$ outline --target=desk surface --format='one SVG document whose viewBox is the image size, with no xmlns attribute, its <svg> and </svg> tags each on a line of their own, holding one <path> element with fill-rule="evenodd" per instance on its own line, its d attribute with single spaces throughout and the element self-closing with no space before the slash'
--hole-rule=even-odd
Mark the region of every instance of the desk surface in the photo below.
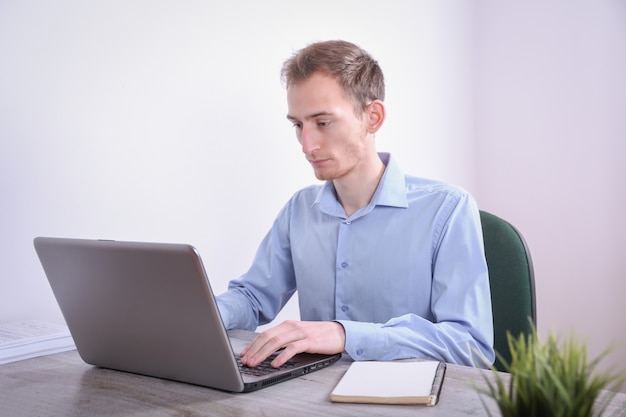
<svg viewBox="0 0 626 417">
<path fill-rule="evenodd" d="M 496 404 L 483 396 L 484 405 L 474 386 L 485 386 L 481 370 L 449 364 L 439 404 L 433 407 L 394 405 L 371 405 L 330 403 L 329 394 L 351 363 L 344 359 L 328 368 L 251 393 L 235 394 L 192 385 L 98 368 L 85 364 L 75 350 L 0 366 L 0 409 L 3 416 L 149 416 L 235 416 L 266 415 L 274 417 L 299 415 L 304 416 L 376 416 L 421 415 L 453 417 L 458 416 L 487 416 L 486 405 L 494 416 L 498 415 Z M 626 413 L 626 394 L 618 393 L 611 401 L 606 416 Z"/>
</svg>

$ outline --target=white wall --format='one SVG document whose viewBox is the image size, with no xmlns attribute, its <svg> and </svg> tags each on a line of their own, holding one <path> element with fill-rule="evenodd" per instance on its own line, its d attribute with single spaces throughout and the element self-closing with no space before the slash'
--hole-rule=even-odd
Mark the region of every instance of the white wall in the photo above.
<svg viewBox="0 0 626 417">
<path fill-rule="evenodd" d="M 626 140 L 626 3 L 618 0 L 578 1 L 479 2 L 476 11 L 476 137 L 477 197 L 482 206 L 506 217 L 522 230 L 531 248 L 535 266 L 538 303 L 538 322 L 540 334 L 555 330 L 565 336 L 571 331 L 588 340 L 589 356 L 596 357 L 613 342 L 620 348 L 607 359 L 622 369 L 626 369 L 626 302 L 626 247 L 624 236 L 626 229 Z"/>
<path fill-rule="evenodd" d="M 0 323 L 32 318 L 63 321 L 32 247 L 33 236 L 42 235 L 192 243 L 199 249 L 216 292 L 224 291 L 228 280 L 242 275 L 279 209 L 296 190 L 315 181 L 286 118 L 285 92 L 278 78 L 282 62 L 294 51 L 315 40 L 342 38 L 361 44 L 380 61 L 388 79 L 389 120 L 378 136 L 379 149 L 394 152 L 407 172 L 445 179 L 470 188 L 473 184 L 470 127 L 471 86 L 468 82 L 470 7 L 428 2 L 398 1 L 383 5 L 377 1 L 319 1 L 314 4 L 279 1 L 208 2 L 204 1 L 33 1 L 3 0 L 0 4 L 0 308 Z M 285 316 L 298 317 L 293 303 Z"/>
</svg>

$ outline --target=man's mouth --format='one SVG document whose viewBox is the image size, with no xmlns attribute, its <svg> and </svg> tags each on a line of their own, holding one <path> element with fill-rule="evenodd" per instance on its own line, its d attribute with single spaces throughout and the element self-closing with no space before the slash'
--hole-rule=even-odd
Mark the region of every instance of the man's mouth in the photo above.
<svg viewBox="0 0 626 417">
<path fill-rule="evenodd" d="M 309 163 L 315 168 L 316 168 L 322 165 L 328 161 L 330 159 L 321 159 L 317 158 L 319 159 L 309 159 Z"/>
</svg>

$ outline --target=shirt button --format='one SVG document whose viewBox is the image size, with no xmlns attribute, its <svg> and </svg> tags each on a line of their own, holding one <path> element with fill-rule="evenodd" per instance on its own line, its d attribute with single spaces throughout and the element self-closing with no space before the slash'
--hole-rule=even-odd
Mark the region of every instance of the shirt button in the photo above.
<svg viewBox="0 0 626 417">
<path fill-rule="evenodd" d="M 342 312 L 347 312 L 349 309 L 349 307 L 344 305 L 344 306 L 341 307 Z"/>
<path fill-rule="evenodd" d="M 357 355 L 360 356 L 363 354 L 363 350 L 362 349 L 358 349 L 356 352 Z"/>
<path fill-rule="evenodd" d="M 341 265 L 342 268 L 346 268 L 348 265 L 348 263 L 344 262 L 342 262 Z"/>
<path fill-rule="evenodd" d="M 351 221 L 346 221 L 344 222 L 346 225 L 350 225 L 351 223 Z"/>
</svg>

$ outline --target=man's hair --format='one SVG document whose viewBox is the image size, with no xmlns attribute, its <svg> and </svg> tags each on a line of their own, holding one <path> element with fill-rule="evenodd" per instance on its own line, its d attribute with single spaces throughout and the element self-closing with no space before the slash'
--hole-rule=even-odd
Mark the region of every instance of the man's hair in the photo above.
<svg viewBox="0 0 626 417">
<path fill-rule="evenodd" d="M 284 62 L 280 76 L 286 88 L 304 81 L 314 74 L 320 73 L 334 78 L 343 89 L 348 99 L 353 101 L 356 113 L 361 113 L 365 110 L 368 104 L 377 99 L 383 101 L 385 94 L 384 77 L 378 62 L 371 57 L 367 52 L 356 45 L 349 42 L 337 40 L 313 43 L 298 51 Z"/>
</svg>

